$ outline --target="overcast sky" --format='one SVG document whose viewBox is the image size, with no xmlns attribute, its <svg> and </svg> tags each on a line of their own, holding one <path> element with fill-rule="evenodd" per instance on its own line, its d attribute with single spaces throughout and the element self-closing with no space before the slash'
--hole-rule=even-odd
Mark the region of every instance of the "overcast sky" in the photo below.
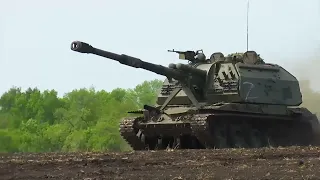
<svg viewBox="0 0 320 180">
<path fill-rule="evenodd" d="M 145 80 L 150 80 L 163 77 L 147 71 L 126 67 L 116 62 L 96 56 L 77 53 L 70 50 L 70 43 L 75 40 L 85 41 L 96 47 L 115 52 L 138 57 L 143 60 L 167 66 L 171 62 L 179 62 L 177 54 L 168 53 L 167 49 L 188 50 L 203 49 L 207 56 L 219 51 L 225 53 L 246 51 L 246 0 L 199 0 L 195 1 L 185 0 L 163 0 L 159 1 L 141 0 L 134 1 L 130 0 L 57 0 L 53 1 L 33 0 L 24 1 L 12 0 L 0 0 L 0 59 L 1 71 L 0 94 L 14 86 L 25 88 L 30 87 L 37 87 L 41 89 L 56 89 L 60 95 L 73 89 L 91 86 L 109 91 L 117 87 L 126 88 L 132 88 Z M 249 14 L 249 49 L 257 51 L 266 61 L 279 64 L 291 71 L 298 67 L 305 66 L 310 59 L 315 59 L 320 49 L 320 5 L 319 0 L 251 0 Z M 315 74 L 319 72 L 320 65 L 309 64 L 310 69 L 304 68 L 303 72 L 291 72 L 295 75 L 303 75 L 308 78 L 320 76 Z M 319 79 L 313 81 L 313 87 L 320 90 Z"/>
</svg>

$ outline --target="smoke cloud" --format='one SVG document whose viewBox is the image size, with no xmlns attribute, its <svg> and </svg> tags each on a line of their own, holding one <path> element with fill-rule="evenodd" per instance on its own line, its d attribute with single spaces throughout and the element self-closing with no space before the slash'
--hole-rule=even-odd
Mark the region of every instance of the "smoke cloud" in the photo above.
<svg viewBox="0 0 320 180">
<path fill-rule="evenodd" d="M 293 65 L 293 70 L 292 74 L 293 74 L 299 79 L 301 91 L 302 91 L 303 98 L 303 102 L 301 106 L 308 108 L 308 109 L 314 113 L 316 113 L 320 118 L 320 106 L 319 108 L 320 102 L 320 47 L 319 47 L 310 55 L 299 57 L 299 62 Z"/>
</svg>

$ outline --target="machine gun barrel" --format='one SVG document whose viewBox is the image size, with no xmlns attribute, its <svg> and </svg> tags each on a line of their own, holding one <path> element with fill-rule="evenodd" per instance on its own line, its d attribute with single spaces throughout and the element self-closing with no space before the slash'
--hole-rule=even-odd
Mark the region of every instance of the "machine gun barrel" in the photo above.
<svg viewBox="0 0 320 180">
<path fill-rule="evenodd" d="M 132 67 L 145 69 L 161 75 L 179 80 L 187 77 L 187 74 L 184 73 L 179 70 L 166 67 L 143 61 L 140 59 L 123 54 L 120 55 L 118 54 L 102 50 L 94 47 L 86 43 L 79 41 L 73 41 L 71 45 L 71 50 L 82 53 L 86 53 L 93 54 L 100 56 L 117 61 L 122 64 L 124 64 Z"/>
</svg>

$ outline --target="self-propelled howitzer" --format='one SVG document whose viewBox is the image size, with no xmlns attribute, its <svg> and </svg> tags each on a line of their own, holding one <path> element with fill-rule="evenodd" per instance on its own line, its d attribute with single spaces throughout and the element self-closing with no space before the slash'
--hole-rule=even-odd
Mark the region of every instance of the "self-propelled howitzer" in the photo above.
<svg viewBox="0 0 320 180">
<path fill-rule="evenodd" d="M 129 112 L 143 115 L 139 117 L 125 118 L 120 122 L 120 134 L 134 150 L 174 148 L 188 149 L 217 148 L 247 148 L 273 146 L 283 146 L 298 145 L 303 146 L 318 143 L 316 137 L 320 133 L 318 117 L 305 108 L 297 108 L 302 102 L 302 97 L 297 79 L 280 65 L 266 63 L 253 51 L 249 51 L 239 56 L 224 57 L 222 53 L 213 53 L 210 58 L 206 59 L 203 53 L 197 53 L 190 51 L 170 51 L 176 52 L 184 59 L 190 60 L 190 64 L 171 64 L 167 67 L 150 63 L 124 54 L 120 55 L 110 52 L 95 48 L 86 43 L 76 41 L 71 44 L 71 50 L 83 53 L 89 53 L 115 60 L 125 65 L 150 71 L 167 77 L 159 93 L 156 107 L 146 105 L 140 110 Z"/>
</svg>

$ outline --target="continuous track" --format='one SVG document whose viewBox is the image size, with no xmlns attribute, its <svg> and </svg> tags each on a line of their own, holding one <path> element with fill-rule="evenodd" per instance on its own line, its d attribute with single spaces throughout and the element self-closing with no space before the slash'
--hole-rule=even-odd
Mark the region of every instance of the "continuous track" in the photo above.
<svg viewBox="0 0 320 180">
<path fill-rule="evenodd" d="M 283 116 L 257 115 L 245 113 L 204 113 L 200 114 L 186 115 L 179 117 L 188 123 L 175 123 L 146 125 L 139 128 L 139 123 L 143 117 L 133 118 L 125 118 L 120 124 L 120 131 L 121 135 L 134 150 L 157 150 L 169 148 L 185 149 L 240 148 L 251 148 L 287 146 L 309 146 L 312 142 L 312 128 L 308 121 L 303 121 L 297 118 L 293 119 Z"/>
</svg>

